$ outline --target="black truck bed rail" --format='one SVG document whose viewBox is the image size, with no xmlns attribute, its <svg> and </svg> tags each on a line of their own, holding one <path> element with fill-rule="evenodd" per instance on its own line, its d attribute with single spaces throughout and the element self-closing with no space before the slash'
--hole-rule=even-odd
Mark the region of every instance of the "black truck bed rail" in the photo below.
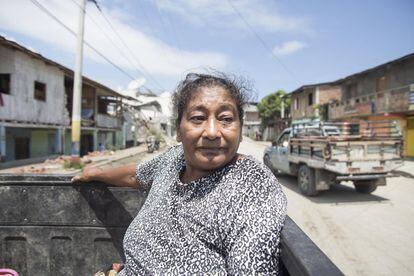
<svg viewBox="0 0 414 276">
<path fill-rule="evenodd" d="M 145 201 L 146 194 L 138 190 L 108 186 L 101 183 L 76 184 L 70 183 L 70 176 L 44 175 L 15 175 L 5 174 L 0 176 L 0 267 L 6 267 L 14 269 L 22 275 L 90 275 L 114 262 L 121 262 L 124 258 L 122 242 L 126 229 Z M 341 272 L 288 216 L 282 233 L 281 246 L 281 258 L 284 275 L 343 275 Z"/>
</svg>

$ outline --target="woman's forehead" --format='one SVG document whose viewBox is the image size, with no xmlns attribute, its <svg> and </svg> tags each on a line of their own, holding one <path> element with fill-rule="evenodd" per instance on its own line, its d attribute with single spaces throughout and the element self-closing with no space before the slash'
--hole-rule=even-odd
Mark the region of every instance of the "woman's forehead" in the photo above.
<svg viewBox="0 0 414 276">
<path fill-rule="evenodd" d="M 235 105 L 235 99 L 234 99 L 229 91 L 219 86 L 214 86 L 210 87 L 201 87 L 196 90 L 192 95 L 188 103 L 188 105 L 196 105 L 200 104 L 205 101 L 230 101 L 234 103 Z"/>
</svg>

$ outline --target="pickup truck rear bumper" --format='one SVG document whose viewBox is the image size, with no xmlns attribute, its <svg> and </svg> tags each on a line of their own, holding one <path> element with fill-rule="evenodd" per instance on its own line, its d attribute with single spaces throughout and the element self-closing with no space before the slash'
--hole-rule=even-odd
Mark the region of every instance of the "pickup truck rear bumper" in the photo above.
<svg viewBox="0 0 414 276">
<path fill-rule="evenodd" d="M 396 175 L 388 173 L 389 174 L 377 174 L 359 175 L 347 175 L 337 176 L 336 179 L 339 180 L 343 181 L 360 180 L 365 180 L 382 178 L 387 177 L 385 178 L 392 177 L 396 177 Z"/>
</svg>

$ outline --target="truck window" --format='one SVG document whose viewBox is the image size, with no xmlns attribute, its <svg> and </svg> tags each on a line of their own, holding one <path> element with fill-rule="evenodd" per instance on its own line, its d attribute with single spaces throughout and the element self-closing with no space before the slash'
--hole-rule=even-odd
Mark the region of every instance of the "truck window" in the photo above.
<svg viewBox="0 0 414 276">
<path fill-rule="evenodd" d="M 291 133 L 287 132 L 285 133 L 279 138 L 278 142 L 278 146 L 281 147 L 286 147 L 288 142 L 289 142 L 289 134 Z M 287 143 L 284 143 L 285 142 Z"/>
</svg>

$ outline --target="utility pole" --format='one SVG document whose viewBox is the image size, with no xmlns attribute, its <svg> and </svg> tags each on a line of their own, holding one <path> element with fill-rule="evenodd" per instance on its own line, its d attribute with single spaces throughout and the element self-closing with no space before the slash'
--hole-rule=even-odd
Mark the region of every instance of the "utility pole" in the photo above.
<svg viewBox="0 0 414 276">
<path fill-rule="evenodd" d="M 81 110 L 82 88 L 82 74 L 83 52 L 84 21 L 85 12 L 86 0 L 81 0 L 79 14 L 79 21 L 77 37 L 77 43 L 76 62 L 74 76 L 73 98 L 72 119 L 72 138 L 71 155 L 76 158 L 80 156 L 80 145 L 81 123 Z"/>
</svg>

